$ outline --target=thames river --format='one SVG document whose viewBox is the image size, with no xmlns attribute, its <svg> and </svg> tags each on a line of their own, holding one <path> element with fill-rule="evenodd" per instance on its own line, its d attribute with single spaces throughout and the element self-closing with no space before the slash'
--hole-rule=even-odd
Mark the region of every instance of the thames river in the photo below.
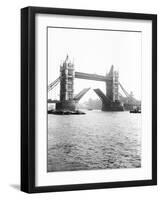
<svg viewBox="0 0 161 200">
<path fill-rule="evenodd" d="M 91 110 L 93 111 L 85 111 L 87 115 L 56 115 L 48 114 L 48 159 L 47 164 L 48 172 L 59 171 L 84 170 L 99 169 L 133 168 L 141 167 L 141 114 L 133 114 L 126 111 L 124 112 L 106 112 Z"/>
</svg>

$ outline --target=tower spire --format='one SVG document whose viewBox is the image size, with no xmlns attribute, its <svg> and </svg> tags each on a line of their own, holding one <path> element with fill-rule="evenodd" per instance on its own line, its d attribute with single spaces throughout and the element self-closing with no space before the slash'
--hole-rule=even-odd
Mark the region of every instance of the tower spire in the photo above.
<svg viewBox="0 0 161 200">
<path fill-rule="evenodd" d="M 69 57 L 68 53 L 67 53 L 65 61 L 66 63 L 68 61 Z"/>
<path fill-rule="evenodd" d="M 113 64 L 110 69 L 109 74 L 113 74 L 114 68 Z"/>
</svg>

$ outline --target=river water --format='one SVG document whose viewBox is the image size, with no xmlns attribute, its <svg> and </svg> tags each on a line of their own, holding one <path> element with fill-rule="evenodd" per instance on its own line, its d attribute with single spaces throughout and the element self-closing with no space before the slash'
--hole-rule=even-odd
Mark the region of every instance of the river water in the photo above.
<svg viewBox="0 0 161 200">
<path fill-rule="evenodd" d="M 141 114 L 131 114 L 127 111 L 123 112 L 106 112 L 98 111 L 92 110 L 94 111 L 85 111 L 87 115 L 54 115 L 48 114 L 48 145 L 47 168 L 48 172 L 59 171 L 84 170 L 97 169 L 101 169 L 130 168 L 136 168 L 141 167 Z"/>
</svg>

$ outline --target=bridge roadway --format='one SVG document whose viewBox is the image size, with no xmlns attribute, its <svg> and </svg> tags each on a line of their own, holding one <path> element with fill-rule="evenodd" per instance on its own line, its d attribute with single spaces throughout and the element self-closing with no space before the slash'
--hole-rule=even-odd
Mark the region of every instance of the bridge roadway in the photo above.
<svg viewBox="0 0 161 200">
<path fill-rule="evenodd" d="M 103 82 L 107 81 L 107 77 L 105 76 L 95 74 L 91 74 L 79 72 L 75 72 L 75 78 L 81 79 L 85 79 L 99 81 L 103 81 Z"/>
</svg>

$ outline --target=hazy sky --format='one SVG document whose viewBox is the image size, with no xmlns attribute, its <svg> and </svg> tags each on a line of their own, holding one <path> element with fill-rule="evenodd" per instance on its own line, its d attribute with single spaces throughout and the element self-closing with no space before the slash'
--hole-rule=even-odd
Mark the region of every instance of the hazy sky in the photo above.
<svg viewBox="0 0 161 200">
<path fill-rule="evenodd" d="M 67 53 L 72 62 L 74 62 L 75 67 L 75 71 L 90 73 L 94 73 L 104 75 L 110 70 L 111 65 L 114 65 L 115 69 L 119 71 L 119 80 L 124 87 L 128 92 L 133 91 L 134 95 L 137 99 L 141 99 L 141 32 L 132 32 L 114 31 L 92 30 L 72 29 L 52 28 L 48 28 L 48 84 L 54 80 L 59 76 L 60 64 L 65 60 Z M 95 88 L 99 88 L 105 93 L 105 83 L 103 82 L 83 80 L 84 79 L 75 79 L 74 85 L 75 95 L 81 90 L 88 87 Z M 90 98 L 94 99 L 99 97 L 91 90 L 80 101 L 85 101 Z M 59 85 L 56 89 L 49 93 L 49 99 L 59 95 Z"/>
</svg>

